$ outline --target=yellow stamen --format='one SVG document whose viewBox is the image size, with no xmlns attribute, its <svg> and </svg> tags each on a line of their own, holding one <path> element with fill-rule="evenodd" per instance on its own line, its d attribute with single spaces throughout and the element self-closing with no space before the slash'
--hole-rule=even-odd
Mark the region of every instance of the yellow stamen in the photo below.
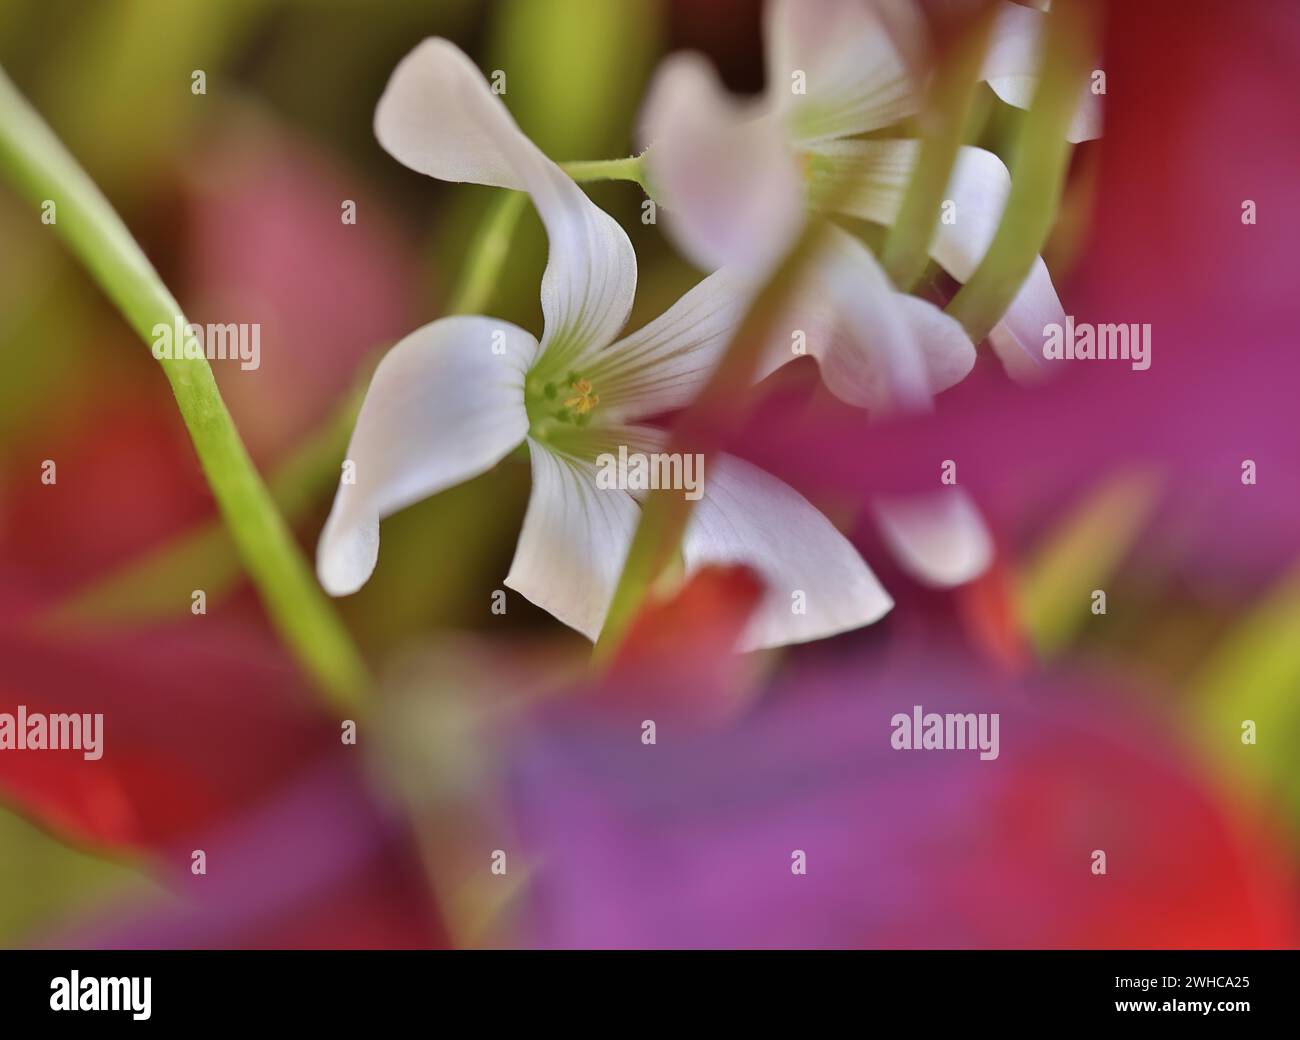
<svg viewBox="0 0 1300 1040">
<path fill-rule="evenodd" d="M 584 415 L 590 412 L 599 402 L 599 396 L 593 393 L 590 382 L 586 379 L 578 379 L 571 388 L 575 391 L 575 395 L 567 398 L 563 402 L 566 407 L 573 409 L 576 415 Z"/>
</svg>

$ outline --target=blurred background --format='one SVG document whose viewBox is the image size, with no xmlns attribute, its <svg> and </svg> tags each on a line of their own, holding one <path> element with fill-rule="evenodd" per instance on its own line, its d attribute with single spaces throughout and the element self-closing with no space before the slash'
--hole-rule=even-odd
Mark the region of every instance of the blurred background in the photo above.
<svg viewBox="0 0 1300 1040">
<path fill-rule="evenodd" d="M 275 637 L 225 535 L 160 367 L 40 217 L 0 182 L 0 710 L 104 712 L 105 756 L 0 751 L 0 946 L 1295 946 L 1300 825 L 1300 470 L 1293 413 L 1295 301 L 1284 275 L 1295 221 L 1297 18 L 1285 4 L 1260 0 L 1237 11 L 1108 10 L 1106 136 L 1076 149 L 1060 218 L 1044 254 L 1068 312 L 1155 323 L 1152 373 L 1088 374 L 1038 396 L 1013 386 L 989 358 L 926 419 L 884 429 L 874 445 L 816 389 L 815 368 L 799 361 L 772 381 L 751 452 L 839 520 L 899 605 L 875 627 L 738 663 L 709 643 L 747 603 L 744 582 L 722 573 L 696 583 L 638 633 L 645 656 L 604 684 L 584 679 L 587 642 L 515 594 L 493 614 L 529 495 L 528 464 L 517 459 L 386 520 L 380 566 L 363 591 L 336 604 L 378 680 L 373 704 L 352 746 Z M 523 129 L 556 161 L 629 156 L 648 79 L 667 52 L 703 50 L 734 92 L 763 87 L 761 4 L 754 0 L 381 0 L 7 0 L 0 9 L 0 63 L 110 199 L 193 320 L 261 322 L 262 367 L 215 366 L 234 421 L 309 555 L 314 552 L 369 365 L 402 334 L 445 313 L 494 190 L 438 182 L 401 167 L 373 140 L 373 108 L 395 64 L 426 35 L 450 37 L 484 69 L 507 72 L 506 103 Z M 931 468 L 958 445 L 979 459 L 963 472 L 999 543 L 988 575 L 956 591 L 922 589 L 892 565 L 861 505 L 891 465 Z M 640 272 L 633 327 L 658 314 L 700 278 L 641 217 L 641 189 L 616 182 L 587 187 L 632 237 Z M 911 708 L 1002 713 L 1000 760 L 891 752 L 888 719 Z M 540 333 L 545 235 L 527 210 L 484 311 Z M 1006 156 L 1023 117 L 982 87 L 969 139 Z M 781 470 L 795 444 L 822 462 Z M 1245 198 L 1259 201 L 1259 226 L 1238 223 Z M 1245 458 L 1259 461 L 1259 485 L 1240 483 Z M 190 613 L 192 590 L 207 591 L 207 614 Z M 357 224 L 340 223 L 342 200 L 356 201 Z M 660 725 L 653 748 L 640 741 L 647 718 Z M 45 459 L 57 460 L 57 484 L 40 482 Z M 806 852 L 807 875 L 791 874 L 793 851 Z"/>
</svg>

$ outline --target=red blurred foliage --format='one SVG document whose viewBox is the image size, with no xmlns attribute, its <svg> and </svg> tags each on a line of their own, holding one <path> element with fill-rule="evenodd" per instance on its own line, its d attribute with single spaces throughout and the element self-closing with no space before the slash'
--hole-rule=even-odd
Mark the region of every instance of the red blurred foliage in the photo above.
<svg viewBox="0 0 1300 1040">
<path fill-rule="evenodd" d="M 651 599 L 634 619 L 609 671 L 607 689 L 617 702 L 635 701 L 645 676 L 653 676 L 655 710 L 662 714 L 714 722 L 734 712 L 752 666 L 750 661 L 731 652 L 762 595 L 764 587 L 755 572 L 743 566 L 710 566 L 698 569 L 674 596 L 663 600 Z"/>
<path fill-rule="evenodd" d="M 5 453 L 7 481 L 0 495 L 6 506 L 0 516 L 0 564 L 7 599 L 21 595 L 31 603 L 51 605 L 78 587 L 158 543 L 181 533 L 212 514 L 212 500 L 185 430 L 160 372 L 151 386 L 140 387 L 124 382 L 103 387 L 102 397 L 73 415 L 51 414 L 49 426 L 31 429 Z M 46 458 L 56 463 L 57 483 L 41 482 L 41 464 Z"/>
</svg>

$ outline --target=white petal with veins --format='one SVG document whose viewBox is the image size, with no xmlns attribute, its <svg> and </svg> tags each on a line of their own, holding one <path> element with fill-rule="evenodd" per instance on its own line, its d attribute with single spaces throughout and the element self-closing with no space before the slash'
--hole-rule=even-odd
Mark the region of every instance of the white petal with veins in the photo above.
<svg viewBox="0 0 1300 1040">
<path fill-rule="evenodd" d="M 707 380 L 735 334 L 755 293 L 753 281 L 725 268 L 700 281 L 657 318 L 599 353 L 584 370 L 599 393 L 602 420 L 624 422 L 647 418 L 688 404 Z"/>
<path fill-rule="evenodd" d="M 764 582 L 765 594 L 739 643 L 738 649 L 747 650 L 815 640 L 876 622 L 894 604 L 851 543 L 809 502 L 782 481 L 735 457 L 723 456 L 711 461 L 705 473 L 703 498 L 694 509 L 683 544 L 683 553 L 688 572 L 710 563 L 744 564 L 753 568 Z"/>
<path fill-rule="evenodd" d="M 385 149 L 408 167 L 439 179 L 498 186 L 528 191 L 548 232 L 549 254 L 541 292 L 545 326 L 542 349 L 559 351 L 558 366 L 610 342 L 625 323 L 635 293 L 636 261 L 632 246 L 619 224 L 588 200 L 584 192 L 525 136 L 469 58 L 448 40 L 429 38 L 422 42 L 398 64 L 375 111 L 375 134 Z"/>
<path fill-rule="evenodd" d="M 411 504 L 490 469 L 523 441 L 529 425 L 524 402 L 524 374 L 538 351 L 537 341 L 528 333 L 508 323 L 482 317 L 448 317 L 422 327 L 398 342 L 379 363 L 363 402 L 348 449 L 347 461 L 354 467 L 353 475 L 345 471 L 318 545 L 317 568 L 321 584 L 332 596 L 353 593 L 367 581 L 378 559 L 379 520 Z"/>
<path fill-rule="evenodd" d="M 597 488 L 595 463 L 557 454 L 530 437 L 533 486 L 521 534 L 505 584 L 594 642 L 603 624 L 639 517 L 639 508 L 626 490 Z"/>
<path fill-rule="evenodd" d="M 915 79 L 924 42 L 922 22 L 904 5 L 888 5 L 887 18 L 877 6 L 882 0 L 775 0 L 767 5 L 764 27 L 767 55 L 768 96 L 784 115 L 794 141 L 805 144 L 854 135 L 888 126 L 915 113 L 921 97 Z"/>
</svg>

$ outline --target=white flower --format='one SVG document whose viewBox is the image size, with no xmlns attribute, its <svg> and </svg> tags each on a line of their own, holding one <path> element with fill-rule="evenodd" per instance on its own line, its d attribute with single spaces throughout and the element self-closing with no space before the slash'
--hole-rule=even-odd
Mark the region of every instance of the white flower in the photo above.
<svg viewBox="0 0 1300 1040">
<path fill-rule="evenodd" d="M 827 201 L 821 187 L 848 179 L 855 188 L 837 201 L 841 213 L 886 226 L 895 219 L 919 152 L 918 140 L 857 136 L 885 128 L 917 112 L 921 95 L 914 77 L 918 26 L 904 16 L 909 8 L 857 0 L 769 0 L 765 15 L 767 89 L 763 97 L 750 103 L 727 96 L 704 58 L 688 54 L 667 58 L 652 86 L 642 121 L 651 187 L 669 211 L 668 229 L 684 252 L 707 271 L 743 260 L 761 268 L 783 254 L 803 223 L 806 206 Z M 931 256 L 961 282 L 973 274 L 994 236 L 1011 186 L 1007 168 L 994 153 L 970 146 L 961 148 L 944 198 L 954 204 L 954 222 L 940 224 L 930 245 Z M 1012 376 L 1029 377 L 1041 363 L 1042 329 L 1065 318 L 1046 266 L 1039 257 L 1021 290 L 988 339 Z M 1040 53 L 1044 14 L 1039 11 L 1006 2 L 999 10 L 982 74 L 1001 98 L 1022 108 L 1030 101 Z M 1098 135 L 1100 100 L 1085 89 L 1069 137 L 1074 141 Z"/>
<path fill-rule="evenodd" d="M 410 334 L 386 355 L 373 377 L 349 447 L 356 482 L 341 482 L 318 548 L 318 575 L 331 595 L 351 594 L 365 583 L 377 563 L 380 519 L 489 469 L 525 442 L 531 459 L 533 489 L 507 584 L 589 638 L 599 633 L 640 512 L 634 492 L 596 487 L 596 457 L 605 452 L 657 450 L 665 438 L 643 420 L 689 402 L 709 375 L 744 314 L 754 287 L 724 269 L 706 278 L 657 319 L 614 343 L 633 303 L 636 261 L 625 232 L 524 136 L 468 58 L 446 40 L 429 39 L 400 62 L 376 110 L 375 132 L 382 145 L 405 165 L 431 176 L 527 191 L 545 226 L 551 247 L 541 289 L 544 329 L 541 341 L 511 324 L 486 317 L 445 317 Z M 847 539 L 794 489 L 739 459 L 723 456 L 711 461 L 681 549 L 687 572 L 711 562 L 745 562 L 761 575 L 767 592 L 739 645 L 746 649 L 815 639 L 871 623 L 893 603 Z M 844 392 L 870 398 L 917 379 L 943 385 L 962 376 L 973 359 L 973 349 L 956 322 L 927 304 L 894 292 L 860 243 L 854 256 L 868 262 L 854 288 L 856 306 L 828 312 L 823 363 Z M 839 262 L 829 278 L 830 291 L 850 266 Z M 859 344 L 879 345 L 868 356 Z"/>
</svg>

